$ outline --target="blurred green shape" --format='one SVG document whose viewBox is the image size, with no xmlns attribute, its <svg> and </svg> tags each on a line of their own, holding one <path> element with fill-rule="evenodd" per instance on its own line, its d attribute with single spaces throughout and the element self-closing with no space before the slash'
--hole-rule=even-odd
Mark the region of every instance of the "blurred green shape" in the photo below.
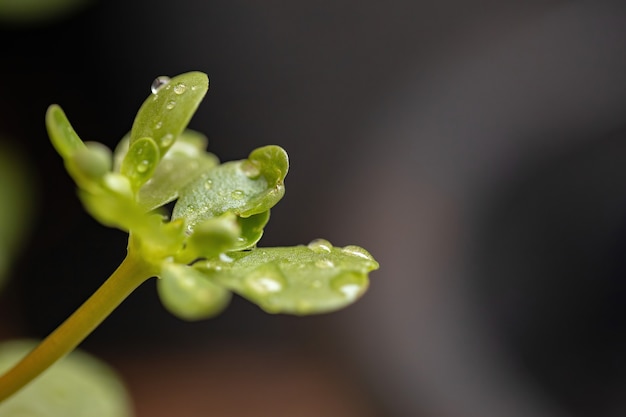
<svg viewBox="0 0 626 417">
<path fill-rule="evenodd" d="M 46 372 L 0 405 L 0 417 L 125 417 L 133 416 L 131 401 L 124 385 L 115 371 L 102 361 L 81 350 L 76 350 L 54 365 Z M 0 343 L 0 373 L 4 372 L 36 346 L 37 342 L 33 340 L 15 340 Z"/>
<path fill-rule="evenodd" d="M 3 286 L 11 266 L 14 257 L 18 255 L 25 242 L 32 219 L 34 205 L 33 180 L 31 169 L 23 155 L 15 148 L 2 144 L 0 148 L 0 198 L 2 202 L 0 206 L 0 289 Z"/>
<path fill-rule="evenodd" d="M 96 2 L 93 0 L 0 0 L 0 22 L 19 25 L 34 24 L 53 20 L 65 17 Z"/>
</svg>

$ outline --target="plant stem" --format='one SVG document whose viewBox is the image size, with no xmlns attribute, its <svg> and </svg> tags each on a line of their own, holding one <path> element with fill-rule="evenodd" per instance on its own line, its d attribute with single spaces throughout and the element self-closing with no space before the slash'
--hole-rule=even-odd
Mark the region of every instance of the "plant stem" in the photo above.
<svg viewBox="0 0 626 417">
<path fill-rule="evenodd" d="M 30 382 L 58 360 L 73 350 L 132 292 L 141 284 L 154 275 L 153 267 L 137 257 L 130 254 L 134 251 L 130 251 L 126 258 L 100 288 L 66 320 L 16 365 L 0 377 L 0 402 L 6 399 Z"/>
</svg>

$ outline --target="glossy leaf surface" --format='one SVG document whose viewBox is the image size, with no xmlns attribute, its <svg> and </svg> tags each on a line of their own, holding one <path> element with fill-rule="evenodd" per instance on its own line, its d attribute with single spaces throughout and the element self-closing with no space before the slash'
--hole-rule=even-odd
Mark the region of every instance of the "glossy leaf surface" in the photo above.
<svg viewBox="0 0 626 417">
<path fill-rule="evenodd" d="M 317 240 L 306 246 L 254 249 L 249 251 L 233 252 L 219 258 L 196 263 L 194 267 L 221 283 L 228 288 L 255 303 L 269 313 L 284 313 L 301 315 L 330 312 L 344 307 L 356 301 L 365 291 L 369 285 L 368 273 L 378 268 L 378 264 L 369 253 L 360 247 L 352 246 L 337 248 L 324 240 Z"/>
<path fill-rule="evenodd" d="M 153 94 L 146 99 L 139 110 L 134 120 L 130 135 L 130 145 L 141 138 L 148 137 L 153 139 L 159 148 L 161 155 L 164 155 L 187 126 L 194 113 L 208 90 L 209 83 L 206 74 L 199 72 L 189 72 L 174 77 L 159 87 L 154 89 Z"/>
<path fill-rule="evenodd" d="M 172 213 L 172 218 L 185 218 L 190 231 L 198 223 L 206 219 L 219 216 L 229 211 L 241 217 L 246 217 L 266 212 L 280 200 L 284 194 L 284 186 L 283 182 L 288 169 L 288 161 L 286 153 L 283 149 L 277 146 L 267 146 L 253 151 L 246 160 L 228 162 L 207 171 L 183 189 Z"/>
</svg>

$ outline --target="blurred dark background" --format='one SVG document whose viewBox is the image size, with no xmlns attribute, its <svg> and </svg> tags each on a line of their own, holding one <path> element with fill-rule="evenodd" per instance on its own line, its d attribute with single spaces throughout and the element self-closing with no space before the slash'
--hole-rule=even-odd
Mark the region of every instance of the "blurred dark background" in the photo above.
<svg viewBox="0 0 626 417">
<path fill-rule="evenodd" d="M 139 288 L 82 346 L 111 362 L 127 380 L 137 403 L 138 417 L 171 414 L 170 407 L 181 415 L 510 417 L 525 416 L 617 417 L 626 415 L 626 3 L 618 1 L 360 1 L 306 2 L 94 0 L 54 15 L 1 20 L 0 135 L 18 146 L 30 159 L 40 197 L 27 246 L 2 297 L 6 335 L 45 336 L 95 290 L 125 256 L 126 234 L 100 226 L 83 212 L 71 181 L 47 139 L 43 118 L 48 104 L 61 104 L 80 137 L 113 146 L 128 131 L 154 77 L 196 70 L 207 72 L 212 87 L 189 126 L 208 135 L 210 150 L 224 160 L 244 158 L 254 147 L 275 143 L 287 149 L 291 162 L 284 200 L 274 209 L 262 245 L 297 245 L 321 236 L 338 245 L 357 244 L 370 250 L 381 264 L 365 297 L 347 310 L 331 315 L 302 318 L 270 316 L 238 297 L 220 318 L 184 324 L 162 309 L 152 281 Z"/>
</svg>

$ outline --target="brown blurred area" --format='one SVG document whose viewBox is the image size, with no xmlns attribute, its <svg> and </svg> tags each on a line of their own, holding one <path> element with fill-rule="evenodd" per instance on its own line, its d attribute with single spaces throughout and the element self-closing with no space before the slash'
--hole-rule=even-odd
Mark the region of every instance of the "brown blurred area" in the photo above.
<svg viewBox="0 0 626 417">
<path fill-rule="evenodd" d="M 224 160 L 243 158 L 254 147 L 275 143 L 287 149 L 291 162 L 285 199 L 274 209 L 262 245 L 296 245 L 323 236 L 338 245 L 357 244 L 369 249 L 381 264 L 364 299 L 338 314 L 304 318 L 269 316 L 239 298 L 218 319 L 185 324 L 162 310 L 151 282 L 138 290 L 82 346 L 120 369 L 136 402 L 137 417 L 164 415 L 402 417 L 618 417 L 626 414 L 626 96 L 626 5 L 618 1 L 437 1 L 231 2 L 100 1 L 65 17 L 30 26 L 0 26 L 5 45 L 0 76 L 0 130 L 31 156 L 40 179 L 41 204 L 30 244 L 4 294 L 8 333 L 43 337 L 93 291 L 123 258 L 125 235 L 101 226 L 84 214 L 60 160 L 48 143 L 42 119 L 48 104 L 59 102 L 83 139 L 100 141 L 112 147 L 125 134 L 154 77 L 196 70 L 208 73 L 212 87 L 190 126 L 209 135 L 210 149 Z"/>
</svg>

